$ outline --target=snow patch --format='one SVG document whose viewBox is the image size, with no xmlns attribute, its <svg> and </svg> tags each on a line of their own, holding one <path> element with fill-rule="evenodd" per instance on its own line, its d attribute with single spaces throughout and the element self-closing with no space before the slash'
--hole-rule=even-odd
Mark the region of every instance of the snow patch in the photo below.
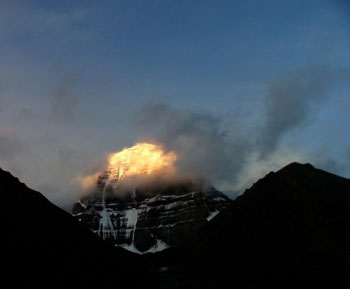
<svg viewBox="0 0 350 289">
<path fill-rule="evenodd" d="M 177 202 L 174 202 L 170 204 L 164 206 L 165 209 L 167 210 L 174 209 L 178 207 L 183 206 L 184 202 L 180 201 L 175 201 Z"/>
<path fill-rule="evenodd" d="M 219 202 L 224 201 L 226 201 L 226 199 L 222 197 L 216 197 L 212 200 Z"/>
<path fill-rule="evenodd" d="M 221 212 L 217 210 L 216 211 L 210 212 L 209 216 L 207 218 L 208 223 L 210 221 L 217 215 Z"/>
<path fill-rule="evenodd" d="M 116 232 L 114 229 L 114 227 L 111 219 L 108 210 L 104 207 L 100 214 L 101 217 L 99 221 L 99 236 L 104 240 L 108 239 L 110 237 L 114 237 L 115 240 L 117 237 Z"/>
<path fill-rule="evenodd" d="M 117 247 L 121 247 L 131 252 L 141 255 L 148 253 L 154 253 L 162 251 L 170 247 L 169 246 L 169 245 L 164 242 L 164 241 L 157 239 L 157 241 L 155 245 L 154 245 L 146 251 L 144 252 L 142 252 L 135 247 L 134 243 L 130 244 L 131 245 L 127 244 L 114 245 Z"/>
<path fill-rule="evenodd" d="M 199 193 L 197 192 L 191 192 L 189 193 L 188 193 L 180 195 L 162 195 L 158 194 L 155 196 L 151 198 L 147 198 L 145 201 L 145 202 L 150 203 L 158 201 L 166 201 L 170 199 L 178 199 L 186 197 L 190 195 L 192 196 L 192 199 L 196 193 L 197 194 Z"/>
<path fill-rule="evenodd" d="M 138 210 L 135 208 L 131 208 L 133 209 L 126 210 L 125 215 L 126 220 L 127 222 L 127 226 L 128 228 L 133 227 L 135 228 L 137 223 L 138 217 Z"/>
<path fill-rule="evenodd" d="M 134 253 L 142 255 L 143 253 L 144 255 L 144 253 L 140 251 L 135 247 L 133 243 L 129 245 L 127 244 L 114 245 L 117 247 L 120 247 Z"/>
<path fill-rule="evenodd" d="M 170 247 L 169 246 L 169 245 L 164 242 L 161 240 L 157 239 L 157 243 L 145 252 L 146 253 L 154 253 L 162 251 Z"/>
</svg>

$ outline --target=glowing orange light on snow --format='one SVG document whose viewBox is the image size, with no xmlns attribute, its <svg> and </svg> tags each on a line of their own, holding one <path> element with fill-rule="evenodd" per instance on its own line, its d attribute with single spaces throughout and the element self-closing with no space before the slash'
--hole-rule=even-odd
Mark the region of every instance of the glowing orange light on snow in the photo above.
<svg viewBox="0 0 350 289">
<path fill-rule="evenodd" d="M 176 154 L 173 152 L 165 152 L 161 146 L 159 145 L 148 143 L 138 143 L 129 148 L 125 148 L 119 152 L 111 154 L 109 157 L 108 170 L 110 173 L 109 177 L 116 180 L 120 180 L 126 177 L 138 175 L 146 175 L 168 173 L 174 172 L 174 164 L 177 158 Z"/>
</svg>

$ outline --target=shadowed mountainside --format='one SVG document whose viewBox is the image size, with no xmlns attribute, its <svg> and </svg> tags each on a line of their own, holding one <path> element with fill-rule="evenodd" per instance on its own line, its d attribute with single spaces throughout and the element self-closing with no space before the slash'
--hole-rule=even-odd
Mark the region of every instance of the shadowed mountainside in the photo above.
<svg viewBox="0 0 350 289">
<path fill-rule="evenodd" d="M 54 205 L 39 193 L 30 189 L 9 173 L 0 169 L 0 184 L 1 196 L 0 209 L 2 217 L 3 239 L 5 243 L 2 247 L 2 261 L 5 266 L 1 273 L 3 281 L 8 280 L 13 288 L 15 285 L 48 286 L 58 285 L 65 286 L 69 285 L 90 286 L 94 284 L 107 285 L 129 283 L 128 287 L 136 287 L 138 281 L 142 279 L 133 278 L 136 274 L 140 277 L 145 275 L 138 257 L 121 249 L 116 249 L 103 242 L 78 222 L 69 214 Z"/>
<path fill-rule="evenodd" d="M 316 169 L 308 164 L 304 165 L 293 163 L 275 173 L 272 172 L 257 182 L 206 225 L 200 231 L 191 243 L 184 247 L 168 250 L 155 254 L 136 256 L 121 249 L 116 249 L 103 242 L 70 215 L 50 203 L 39 193 L 28 188 L 8 173 L 0 170 L 0 185 L 2 197 L 1 208 L 4 231 L 3 261 L 6 266 L 2 273 L 6 280 L 10 280 L 13 285 L 19 284 L 42 285 L 74 285 L 85 288 L 104 286 L 125 286 L 129 288 L 150 286 L 156 288 L 271 288 L 277 286 L 290 287 L 304 285 L 308 282 L 340 288 L 350 277 L 350 180 Z"/>
<path fill-rule="evenodd" d="M 179 276 L 197 275 L 202 282 L 203 288 L 209 288 L 214 285 L 227 286 L 235 284 L 282 284 L 286 285 L 299 284 L 306 282 L 318 283 L 329 282 L 336 287 L 350 278 L 350 180 L 329 173 L 315 168 L 308 164 L 292 163 L 275 173 L 271 172 L 257 182 L 225 210 L 204 227 L 193 242 L 176 261 L 174 276 L 169 270 L 170 279 Z"/>
</svg>

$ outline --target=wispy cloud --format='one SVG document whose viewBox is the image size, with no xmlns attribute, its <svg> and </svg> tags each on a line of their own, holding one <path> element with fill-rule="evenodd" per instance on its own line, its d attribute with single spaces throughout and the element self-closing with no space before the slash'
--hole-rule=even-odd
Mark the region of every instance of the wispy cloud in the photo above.
<svg viewBox="0 0 350 289">
<path fill-rule="evenodd" d="M 90 30 L 86 29 L 81 24 L 88 16 L 89 10 L 85 7 L 78 7 L 68 10 L 53 10 L 42 6 L 38 7 L 29 4 L 25 1 L 2 1 L 0 12 L 0 39 L 13 42 L 20 41 L 23 43 L 30 43 L 35 39 L 40 37 L 41 41 L 45 40 L 47 41 L 64 42 L 68 43 L 73 41 L 89 40 L 93 39 L 94 35 Z"/>
<path fill-rule="evenodd" d="M 76 73 L 71 73 L 65 75 L 61 78 L 56 86 L 53 91 L 53 116 L 58 117 L 62 119 L 66 119 L 71 120 L 75 113 L 77 109 L 80 102 L 80 96 L 77 89 L 78 81 L 78 77 Z"/>
<path fill-rule="evenodd" d="M 255 128 L 252 132 L 237 116 L 232 116 L 231 122 L 226 122 L 224 118 L 208 113 L 173 108 L 163 103 L 148 103 L 137 112 L 138 123 L 151 137 L 166 145 L 166 147 L 179 153 L 178 167 L 181 172 L 197 174 L 214 183 L 223 184 L 225 188 L 242 189 L 251 181 L 256 180 L 260 173 L 283 166 L 288 161 L 310 161 L 326 169 L 335 170 L 339 167 L 338 160 L 332 158 L 331 153 L 317 157 L 315 152 L 308 153 L 280 144 L 284 137 L 297 130 L 304 128 L 315 119 L 321 103 L 328 99 L 331 88 L 338 84 L 350 79 L 348 72 L 340 69 L 332 69 L 328 66 L 312 65 L 294 70 L 271 81 L 262 112 L 262 119 L 255 124 Z"/>
<path fill-rule="evenodd" d="M 10 159 L 15 154 L 22 148 L 22 144 L 14 130 L 10 128 L 6 127 L 0 127 L 0 158 L 3 159 Z"/>
</svg>

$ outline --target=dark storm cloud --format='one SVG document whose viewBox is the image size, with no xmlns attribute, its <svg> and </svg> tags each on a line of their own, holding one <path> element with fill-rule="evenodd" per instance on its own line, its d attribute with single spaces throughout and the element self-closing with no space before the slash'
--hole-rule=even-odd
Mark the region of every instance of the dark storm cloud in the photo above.
<svg viewBox="0 0 350 289">
<path fill-rule="evenodd" d="M 66 119 L 71 119 L 74 115 L 78 107 L 80 100 L 80 96 L 79 96 L 77 87 L 78 85 L 78 77 L 76 73 L 71 73 L 63 76 L 59 81 L 58 85 L 54 88 L 53 93 L 53 112 L 54 116 L 59 118 Z"/>
</svg>

